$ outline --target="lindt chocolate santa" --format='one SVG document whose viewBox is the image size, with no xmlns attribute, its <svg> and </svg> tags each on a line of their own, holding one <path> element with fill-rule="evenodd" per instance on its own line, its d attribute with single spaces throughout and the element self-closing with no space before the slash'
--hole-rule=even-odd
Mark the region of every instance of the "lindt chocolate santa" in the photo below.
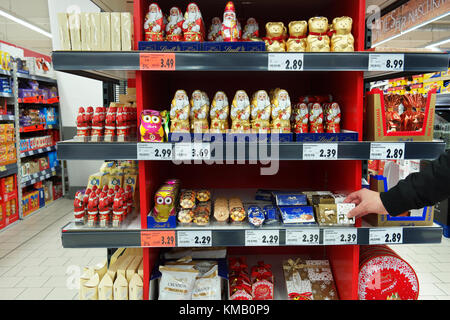
<svg viewBox="0 0 450 320">
<path fill-rule="evenodd" d="M 83 199 L 84 195 L 82 192 L 78 191 L 75 195 L 74 204 L 74 213 L 75 223 L 78 224 L 84 224 L 85 222 L 86 210 Z"/>
<path fill-rule="evenodd" d="M 193 133 L 204 133 L 208 132 L 209 126 L 208 122 L 209 106 L 209 102 L 207 97 L 205 93 L 199 90 L 195 90 L 192 95 L 191 102 L 190 115 L 191 129 Z"/>
<path fill-rule="evenodd" d="M 295 108 L 294 117 L 294 132 L 297 133 L 308 133 L 309 112 L 307 104 L 303 102 L 299 102 L 296 106 Z"/>
<path fill-rule="evenodd" d="M 80 137 L 86 137 L 90 136 L 90 132 L 88 123 L 87 114 L 85 108 L 81 107 L 79 107 L 78 113 L 76 121 L 77 125 L 77 136 Z"/>
<path fill-rule="evenodd" d="M 274 92 L 272 103 L 272 126 L 271 133 L 291 133 L 290 127 L 291 107 L 291 103 L 289 95 L 287 91 L 283 89 L 279 89 Z"/>
<path fill-rule="evenodd" d="M 310 125 L 310 132 L 313 133 L 323 133 L 324 131 L 323 120 L 323 109 L 321 104 L 317 102 L 313 103 L 310 109 L 310 115 L 309 119 Z"/>
<path fill-rule="evenodd" d="M 111 102 L 111 104 L 108 108 L 107 113 L 106 111 L 105 123 L 104 140 L 107 141 L 114 141 L 114 140 L 116 136 L 116 120 L 117 108 L 115 104 Z"/>
<path fill-rule="evenodd" d="M 99 141 L 102 136 L 103 138 L 105 123 L 105 111 L 104 107 L 96 107 L 94 113 L 92 120 L 92 129 L 91 131 L 92 141 Z"/>
<path fill-rule="evenodd" d="M 221 30 L 221 35 L 224 42 L 235 42 L 240 40 L 241 36 L 241 30 L 238 23 L 233 2 L 229 1 L 225 8 Z"/>
<path fill-rule="evenodd" d="M 232 132 L 237 133 L 243 133 L 250 132 L 250 115 L 251 111 L 250 102 L 249 98 L 247 94 L 244 90 L 238 90 L 235 94 L 232 104 L 231 109 L 230 116 L 232 120 Z"/>
<path fill-rule="evenodd" d="M 98 206 L 99 198 L 97 192 L 93 190 L 94 191 L 90 193 L 88 203 L 87 209 L 88 217 L 88 226 L 93 227 L 91 226 L 95 226 L 98 219 Z"/>
<path fill-rule="evenodd" d="M 269 96 L 265 90 L 258 90 L 254 95 L 251 104 L 252 129 L 252 133 L 270 133 L 270 127 L 271 105 Z"/>
<path fill-rule="evenodd" d="M 184 17 L 184 21 L 182 25 L 184 36 L 184 41 L 204 41 L 205 35 L 205 29 L 204 24 L 201 13 L 198 6 L 194 3 L 190 3 L 187 7 L 187 9 Z"/>
<path fill-rule="evenodd" d="M 244 31 L 242 36 L 242 40 L 247 41 L 254 40 L 258 40 L 259 36 L 259 26 L 256 20 L 256 19 L 251 17 L 250 19 L 249 17 L 244 28 Z"/>
<path fill-rule="evenodd" d="M 100 193 L 99 198 L 98 210 L 99 216 L 99 223 L 100 227 L 107 227 L 109 223 L 110 219 L 110 211 L 109 200 L 106 192 L 104 190 Z"/>
<path fill-rule="evenodd" d="M 144 26 L 145 36 L 145 41 L 163 41 L 164 24 L 164 20 L 163 15 L 160 8 L 156 3 L 152 3 L 149 7 L 149 12 L 146 14 Z"/>
<path fill-rule="evenodd" d="M 210 113 L 211 122 L 210 129 L 210 133 L 225 133 L 228 128 L 228 121 L 229 107 L 228 100 L 226 94 L 222 91 L 218 91 L 215 95 L 212 102 Z"/>
<path fill-rule="evenodd" d="M 214 17 L 212 20 L 211 24 L 207 38 L 210 41 L 222 41 L 222 37 L 220 33 L 221 31 L 222 23 L 219 17 Z"/>
<path fill-rule="evenodd" d="M 170 128 L 170 132 L 183 133 L 181 132 L 189 133 L 190 131 L 189 121 L 190 109 L 190 105 L 188 96 L 185 90 L 177 90 L 171 104 L 170 115 L 171 124 Z"/>
<path fill-rule="evenodd" d="M 338 103 L 334 102 L 327 107 L 326 118 L 326 132 L 329 133 L 340 133 L 340 129 L 341 113 L 340 108 Z"/>
<path fill-rule="evenodd" d="M 179 8 L 177 7 L 172 7 L 170 10 L 170 14 L 168 18 L 168 22 L 166 26 L 166 37 L 167 41 L 182 41 L 183 39 L 182 29 L 181 29 L 184 19 L 182 14 Z"/>
</svg>

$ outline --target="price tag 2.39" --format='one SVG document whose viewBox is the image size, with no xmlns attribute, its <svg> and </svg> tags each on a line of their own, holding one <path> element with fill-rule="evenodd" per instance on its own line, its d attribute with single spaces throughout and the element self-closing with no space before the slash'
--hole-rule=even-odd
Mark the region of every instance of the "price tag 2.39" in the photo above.
<svg viewBox="0 0 450 320">
<path fill-rule="evenodd" d="M 405 62 L 404 54 L 374 54 L 370 53 L 369 56 L 369 62 L 368 71 L 403 71 Z"/>
<path fill-rule="evenodd" d="M 304 229 L 286 229 L 286 245 L 319 245 L 320 234 L 320 230 L 316 228 L 312 228 L 310 229 L 306 228 Z"/>
<path fill-rule="evenodd" d="M 393 160 L 404 159 L 405 155 L 405 143 L 371 143 L 370 150 L 370 159 L 375 160 Z"/>
<path fill-rule="evenodd" d="M 323 244 L 326 245 L 352 245 L 357 244 L 357 229 L 355 228 L 340 228 L 338 229 L 324 229 L 324 239 Z"/>
<path fill-rule="evenodd" d="M 172 160 L 173 156 L 172 147 L 172 143 L 137 143 L 137 160 Z"/>
<path fill-rule="evenodd" d="M 245 233 L 245 245 L 248 246 L 278 246 L 280 241 L 279 230 L 246 230 Z"/>
<path fill-rule="evenodd" d="M 179 247 L 205 247 L 212 246 L 212 231 L 177 231 L 177 243 Z"/>
<path fill-rule="evenodd" d="M 369 244 L 402 244 L 403 242 L 403 228 L 371 228 L 369 231 Z"/>
<path fill-rule="evenodd" d="M 268 71 L 302 71 L 304 67 L 304 57 L 303 53 L 268 53 Z"/>
<path fill-rule="evenodd" d="M 338 145 L 333 143 L 322 143 L 318 144 L 303 144 L 303 160 L 338 160 Z"/>
</svg>

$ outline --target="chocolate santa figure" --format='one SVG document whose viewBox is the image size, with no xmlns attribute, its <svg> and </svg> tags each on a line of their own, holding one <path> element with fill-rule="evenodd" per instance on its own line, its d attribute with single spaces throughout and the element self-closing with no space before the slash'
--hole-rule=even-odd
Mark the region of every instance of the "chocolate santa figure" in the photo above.
<svg viewBox="0 0 450 320">
<path fill-rule="evenodd" d="M 229 107 L 228 100 L 226 94 L 222 91 L 218 91 L 215 95 L 212 102 L 211 106 L 210 115 L 211 120 L 210 131 L 212 133 L 225 133 L 228 128 L 228 121 Z"/>
<path fill-rule="evenodd" d="M 116 121 L 117 107 L 114 105 L 110 105 L 106 113 L 105 122 L 105 129 L 104 133 L 105 141 L 113 141 L 115 136 L 116 136 Z"/>
<path fill-rule="evenodd" d="M 222 25 L 221 30 L 221 35 L 224 42 L 235 42 L 241 40 L 241 30 L 236 16 L 234 4 L 230 0 L 227 4 L 225 8 Z"/>
<path fill-rule="evenodd" d="M 334 102 L 329 105 L 327 109 L 326 124 L 326 132 L 329 133 L 340 133 L 340 128 L 341 114 L 339 104 L 335 102 Z"/>
<path fill-rule="evenodd" d="M 245 41 L 257 40 L 259 37 L 259 26 L 256 20 L 257 19 L 250 17 L 252 18 L 248 18 L 246 23 L 242 37 L 242 40 Z"/>
<path fill-rule="evenodd" d="M 290 127 L 291 107 L 291 103 L 289 95 L 287 91 L 283 89 L 275 90 L 274 96 L 272 102 L 272 126 L 271 133 L 290 133 Z"/>
<path fill-rule="evenodd" d="M 269 96 L 265 90 L 258 90 L 254 95 L 253 99 L 251 103 L 252 130 L 253 133 L 270 133 L 270 127 L 271 105 Z"/>
<path fill-rule="evenodd" d="M 103 107 L 96 107 L 93 115 L 92 122 L 92 128 L 91 132 L 92 140 L 97 141 L 99 140 L 99 137 L 102 137 L 104 133 L 105 119 L 105 112 Z"/>
<path fill-rule="evenodd" d="M 316 102 L 317 103 L 313 103 L 310 109 L 310 115 L 309 119 L 310 125 L 310 132 L 313 133 L 322 133 L 324 132 L 323 121 L 323 109 L 321 104 Z"/>
<path fill-rule="evenodd" d="M 198 6 L 194 3 L 190 3 L 187 8 L 184 18 L 184 22 L 182 23 L 182 27 L 184 35 L 184 41 L 204 41 L 205 33 L 205 29 L 204 24 L 201 13 Z"/>
<path fill-rule="evenodd" d="M 82 137 L 86 137 L 90 135 L 88 123 L 88 119 L 87 114 L 85 108 L 81 107 L 79 107 L 76 121 L 77 125 L 77 136 Z"/>
<path fill-rule="evenodd" d="M 123 192 L 118 191 L 120 192 L 117 192 L 114 198 L 113 207 L 112 227 L 119 227 L 121 224 L 123 220 L 125 212 L 124 200 L 124 196 Z"/>
<path fill-rule="evenodd" d="M 98 212 L 99 214 L 99 223 L 100 227 L 107 227 L 109 223 L 110 217 L 110 210 L 109 203 L 107 195 L 108 194 L 103 191 L 102 191 L 99 196 Z"/>
<path fill-rule="evenodd" d="M 99 198 L 96 192 L 96 190 L 92 190 L 94 191 L 90 193 L 89 198 L 87 209 L 88 217 L 88 225 L 92 227 L 93 225 L 94 227 L 98 219 L 98 202 Z"/>
<path fill-rule="evenodd" d="M 182 90 L 177 90 L 171 104 L 170 115 L 171 124 L 170 128 L 170 132 L 178 132 L 176 133 L 184 132 L 189 133 L 190 131 L 189 121 L 190 107 L 189 99 L 186 91 Z"/>
<path fill-rule="evenodd" d="M 163 15 L 159 7 L 156 3 L 152 3 L 149 7 L 149 11 L 146 15 L 144 25 L 145 37 L 145 41 L 163 41 L 164 21 Z"/>
<path fill-rule="evenodd" d="M 78 191 L 75 195 L 74 204 L 74 211 L 75 223 L 78 224 L 84 224 L 85 222 L 85 218 L 86 210 L 83 199 L 84 194 L 82 192 Z"/>
<path fill-rule="evenodd" d="M 191 106 L 190 111 L 190 117 L 191 129 L 193 133 L 204 133 L 208 132 L 209 127 L 208 123 L 209 107 L 209 102 L 207 97 L 205 93 L 199 90 L 195 90 L 192 95 L 191 101 L 190 102 Z"/>
<path fill-rule="evenodd" d="M 220 33 L 221 31 L 222 23 L 220 18 L 218 17 L 214 17 L 212 20 L 211 25 L 209 29 L 209 32 L 207 37 L 208 41 L 222 41 L 222 37 Z"/>
<path fill-rule="evenodd" d="M 232 132 L 237 133 L 243 133 L 250 132 L 250 115 L 251 111 L 250 102 L 249 98 L 247 94 L 244 90 L 238 90 L 235 94 L 232 104 L 230 114 L 232 121 Z"/>
<path fill-rule="evenodd" d="M 168 18 L 168 22 L 166 25 L 166 37 L 167 41 L 182 41 L 183 39 L 182 29 L 181 29 L 183 22 L 184 19 L 182 14 L 179 8 L 177 7 L 172 7 L 170 10 L 170 14 Z"/>
<path fill-rule="evenodd" d="M 308 129 L 309 113 L 308 107 L 306 103 L 300 103 L 296 105 L 296 110 L 294 118 L 294 129 L 295 133 L 308 133 Z"/>
</svg>

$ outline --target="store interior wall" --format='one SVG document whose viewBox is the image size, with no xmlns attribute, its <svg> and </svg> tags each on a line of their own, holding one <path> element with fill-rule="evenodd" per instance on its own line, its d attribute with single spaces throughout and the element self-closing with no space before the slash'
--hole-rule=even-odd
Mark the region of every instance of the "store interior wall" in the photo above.
<svg viewBox="0 0 450 320">
<path fill-rule="evenodd" d="M 62 115 L 63 137 L 64 140 L 72 139 L 76 132 L 76 119 L 79 106 L 103 106 L 103 83 L 99 81 L 62 72 L 56 72 L 56 76 L 58 83 L 58 87 L 60 99 L 60 106 Z M 73 196 L 75 191 L 86 186 L 89 176 L 93 173 L 97 172 L 101 165 L 102 161 L 81 161 L 71 160 L 67 162 L 67 171 L 69 182 L 69 190 L 68 197 Z M 74 0 L 48 0 L 48 5 L 50 21 L 50 29 L 53 37 L 52 42 L 53 50 L 59 50 L 60 48 L 57 17 L 57 13 L 69 10 L 74 9 Z M 100 12 L 99 8 L 89 0 L 77 0 L 75 9 L 84 12 Z"/>
</svg>

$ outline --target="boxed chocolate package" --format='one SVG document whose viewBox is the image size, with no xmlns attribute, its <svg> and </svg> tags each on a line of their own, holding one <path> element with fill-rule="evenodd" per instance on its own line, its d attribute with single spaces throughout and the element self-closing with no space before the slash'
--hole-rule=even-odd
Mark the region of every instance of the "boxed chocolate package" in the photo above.
<svg viewBox="0 0 450 320">
<path fill-rule="evenodd" d="M 315 222 L 314 214 L 312 206 L 279 206 L 281 217 L 284 224 L 314 224 Z"/>
<path fill-rule="evenodd" d="M 307 196 L 300 192 L 292 193 L 294 192 L 273 192 L 273 196 L 276 204 L 278 206 L 300 206 L 307 205 Z"/>
</svg>

